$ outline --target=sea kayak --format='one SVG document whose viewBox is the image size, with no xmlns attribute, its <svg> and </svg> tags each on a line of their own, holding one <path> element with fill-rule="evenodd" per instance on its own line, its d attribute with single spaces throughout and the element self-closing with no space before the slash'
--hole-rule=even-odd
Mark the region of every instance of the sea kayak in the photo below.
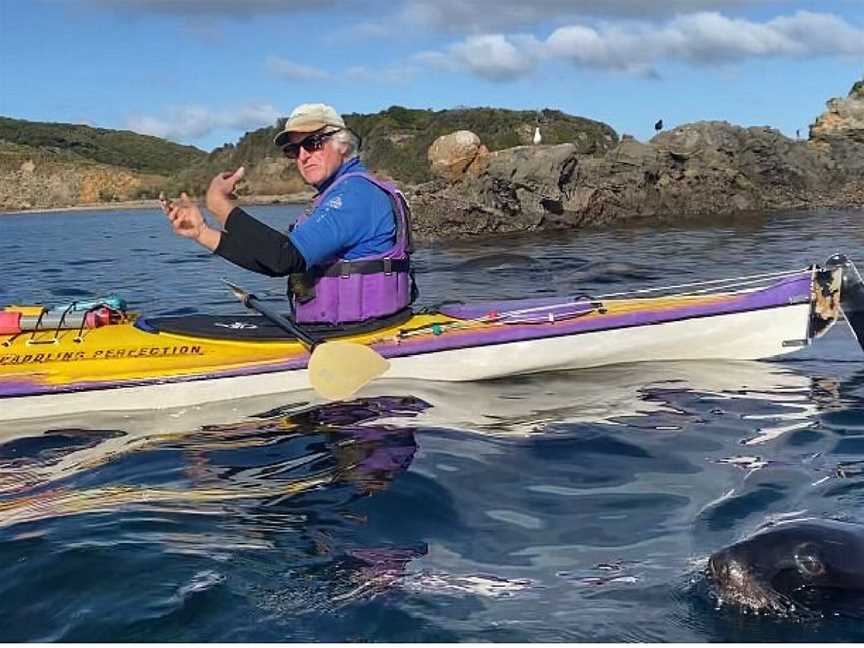
<svg viewBox="0 0 864 648">
<path fill-rule="evenodd" d="M 863 290 L 855 267 L 843 257 L 834 257 L 823 266 L 611 295 L 584 295 L 443 305 L 431 311 L 404 311 L 386 319 L 358 325 L 306 327 L 315 338 L 366 344 L 390 362 L 385 380 L 478 381 L 517 375 L 647 361 L 748 360 L 768 358 L 800 350 L 827 331 L 840 317 L 841 305 L 854 329 Z M 250 314 L 155 317 L 127 312 L 116 301 L 87 304 L 100 317 L 69 317 L 72 327 L 42 306 L 9 306 L 3 312 L 21 314 L 31 327 L 0 335 L 0 421 L 95 411 L 159 409 L 309 389 L 309 348 L 264 317 Z M 32 324 L 49 312 L 51 325 Z"/>
</svg>

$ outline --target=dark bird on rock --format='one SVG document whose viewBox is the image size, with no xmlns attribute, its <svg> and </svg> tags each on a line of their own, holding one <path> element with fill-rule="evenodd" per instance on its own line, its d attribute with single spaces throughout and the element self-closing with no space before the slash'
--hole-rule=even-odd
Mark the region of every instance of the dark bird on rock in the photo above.
<svg viewBox="0 0 864 648">
<path fill-rule="evenodd" d="M 663 120 L 661 119 L 655 123 L 654 127 L 655 131 L 661 131 L 663 128 Z"/>
</svg>

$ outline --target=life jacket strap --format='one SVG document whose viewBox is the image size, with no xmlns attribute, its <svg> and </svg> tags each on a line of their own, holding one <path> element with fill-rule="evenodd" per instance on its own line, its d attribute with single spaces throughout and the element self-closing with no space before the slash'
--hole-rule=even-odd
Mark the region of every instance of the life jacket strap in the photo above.
<svg viewBox="0 0 864 648">
<path fill-rule="evenodd" d="M 362 260 L 355 261 L 341 260 L 329 265 L 323 270 L 314 269 L 313 273 L 315 277 L 346 277 L 359 274 L 375 274 L 379 273 L 390 274 L 397 272 L 408 272 L 410 268 L 409 259 L 386 259 Z"/>
</svg>

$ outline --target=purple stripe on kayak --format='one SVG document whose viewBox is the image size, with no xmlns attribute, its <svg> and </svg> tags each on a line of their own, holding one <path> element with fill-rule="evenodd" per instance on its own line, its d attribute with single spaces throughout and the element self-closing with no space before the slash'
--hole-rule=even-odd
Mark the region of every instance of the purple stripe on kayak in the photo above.
<svg viewBox="0 0 864 648">
<path fill-rule="evenodd" d="M 44 386 L 33 381 L 16 379 L 4 379 L 0 378 L 0 397 L 27 395 L 44 391 Z"/>
<path fill-rule="evenodd" d="M 386 357 L 395 357 L 468 347 L 480 346 L 578 334 L 590 332 L 656 324 L 692 318 L 751 311 L 809 302 L 811 279 L 808 273 L 781 281 L 769 287 L 736 295 L 732 298 L 717 302 L 687 305 L 671 308 L 640 311 L 615 315 L 569 319 L 542 324 L 526 325 L 511 324 L 476 330 L 468 329 L 448 331 L 439 336 L 424 336 L 404 341 L 400 344 L 374 345 L 375 349 Z"/>
</svg>

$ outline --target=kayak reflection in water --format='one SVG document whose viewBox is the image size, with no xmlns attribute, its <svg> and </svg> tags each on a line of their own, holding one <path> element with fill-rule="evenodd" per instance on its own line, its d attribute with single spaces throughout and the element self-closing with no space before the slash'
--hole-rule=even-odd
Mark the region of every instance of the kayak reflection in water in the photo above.
<svg viewBox="0 0 864 648">
<path fill-rule="evenodd" d="M 126 434 L 118 430 L 56 430 L 17 439 L 0 447 L 0 522 L 5 537 L 32 536 L 44 538 L 58 556 L 74 544 L 85 556 L 104 551 L 124 562 L 123 546 L 141 547 L 139 568 L 159 570 L 157 557 L 150 563 L 148 556 L 189 556 L 189 566 L 203 558 L 209 567 L 203 573 L 219 582 L 226 578 L 258 608 L 299 613 L 344 606 L 400 586 L 405 581 L 408 562 L 427 553 L 425 541 L 409 529 L 392 527 L 387 504 L 379 516 L 379 497 L 410 465 L 417 449 L 414 427 L 396 420 L 392 426 L 379 420 L 412 419 L 429 405 L 413 397 L 380 397 L 314 406 L 275 409 L 231 424 L 202 426 L 189 432 L 159 433 L 137 438 L 127 434 L 127 446 L 117 443 Z M 23 471 L 32 477 L 15 485 L 6 477 Z M 70 580 L 68 596 L 78 596 Z"/>
<path fill-rule="evenodd" d="M 53 430 L 27 444 L 27 439 L 16 439 L 8 452 L 0 445 L 0 527 L 61 517 L 99 512 L 158 510 L 180 514 L 229 513 L 223 502 L 247 502 L 244 506 L 266 509 L 269 515 L 278 513 L 281 503 L 291 500 L 290 514 L 294 519 L 304 504 L 296 499 L 303 494 L 314 494 L 316 508 L 333 496 L 341 506 L 360 496 L 380 491 L 409 466 L 417 448 L 412 428 L 371 424 L 381 417 L 413 417 L 428 406 L 420 399 L 379 397 L 324 405 L 286 412 L 269 412 L 236 424 L 204 427 L 198 432 L 159 434 L 136 440 L 125 449 L 99 454 L 99 439 L 116 439 L 120 431 Z M 184 462 L 182 471 L 147 473 L 147 462 L 167 454 Z M 126 475 L 140 475 L 140 483 L 128 483 Z M 340 485 L 352 486 L 347 501 Z M 56 469 L 58 464 L 75 468 Z"/>
</svg>

